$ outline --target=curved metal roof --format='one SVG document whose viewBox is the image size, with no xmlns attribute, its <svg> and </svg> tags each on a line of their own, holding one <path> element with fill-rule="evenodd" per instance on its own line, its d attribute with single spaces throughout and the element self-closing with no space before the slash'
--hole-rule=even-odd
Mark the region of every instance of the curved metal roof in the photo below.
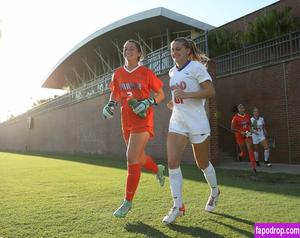
<svg viewBox="0 0 300 238">
<path fill-rule="evenodd" d="M 212 30 L 214 27 L 210 25 L 194 19 L 175 12 L 162 7 L 159 7 L 136 14 L 130 16 L 117 21 L 97 31 L 86 38 L 78 44 L 65 55 L 54 67 L 50 72 L 42 86 L 48 88 L 56 88 L 61 89 L 68 86 L 72 81 L 75 82 L 74 75 L 87 74 L 87 67 L 93 67 L 97 68 L 96 62 L 99 62 L 99 58 L 94 49 L 101 49 L 101 54 L 106 55 L 116 54 L 117 52 L 116 43 L 120 42 L 122 43 L 131 38 L 136 38 L 138 33 L 145 39 L 166 33 L 167 29 L 171 32 L 176 32 L 194 29 L 201 31 Z"/>
</svg>

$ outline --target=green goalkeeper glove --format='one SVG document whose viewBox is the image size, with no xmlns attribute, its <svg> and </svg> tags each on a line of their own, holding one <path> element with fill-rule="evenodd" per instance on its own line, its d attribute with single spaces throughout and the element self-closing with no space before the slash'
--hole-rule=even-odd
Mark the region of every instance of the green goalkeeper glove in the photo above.
<svg viewBox="0 0 300 238">
<path fill-rule="evenodd" d="M 128 101 L 129 104 L 132 108 L 133 112 L 142 118 L 145 118 L 147 113 L 148 108 L 153 105 L 156 105 L 155 99 L 154 98 L 150 98 L 139 101 L 137 99 L 133 98 Z"/>
<path fill-rule="evenodd" d="M 102 118 L 105 119 L 109 119 L 113 117 L 115 108 L 117 104 L 116 102 L 111 100 L 111 101 L 108 102 L 105 106 L 102 111 Z"/>
</svg>

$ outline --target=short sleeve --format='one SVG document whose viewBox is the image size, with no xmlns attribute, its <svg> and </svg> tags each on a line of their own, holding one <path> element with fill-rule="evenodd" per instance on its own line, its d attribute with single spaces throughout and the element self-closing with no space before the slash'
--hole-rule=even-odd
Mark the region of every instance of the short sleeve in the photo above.
<svg viewBox="0 0 300 238">
<path fill-rule="evenodd" d="M 162 87 L 163 86 L 163 82 L 149 69 L 148 70 L 148 74 L 150 87 L 154 92 L 158 92 Z"/>
<path fill-rule="evenodd" d="M 206 67 L 201 63 L 199 62 L 194 61 L 194 64 L 192 68 L 192 76 L 197 80 L 199 84 L 202 83 L 207 80 L 212 81 L 211 77 L 207 71 Z"/>
<path fill-rule="evenodd" d="M 233 116 L 231 123 L 233 127 L 236 127 L 236 116 Z"/>
</svg>

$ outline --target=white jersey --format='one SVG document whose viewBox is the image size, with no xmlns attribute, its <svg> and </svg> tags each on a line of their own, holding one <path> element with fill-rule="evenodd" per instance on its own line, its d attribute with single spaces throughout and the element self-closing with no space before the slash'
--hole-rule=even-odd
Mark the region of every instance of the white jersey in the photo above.
<svg viewBox="0 0 300 238">
<path fill-rule="evenodd" d="M 252 129 L 254 133 L 252 134 L 253 144 L 258 144 L 263 140 L 265 139 L 264 128 L 264 121 L 263 117 L 260 117 L 257 119 L 253 117 L 251 117 L 251 119 Z"/>
<path fill-rule="evenodd" d="M 174 98 L 174 90 L 179 88 L 186 92 L 196 92 L 201 91 L 200 83 L 201 83 L 207 80 L 212 81 L 211 77 L 208 73 L 205 66 L 201 63 L 197 61 L 190 61 L 182 68 L 180 70 L 175 66 L 169 71 L 170 81 L 170 87 L 172 94 L 173 108 L 172 115 L 170 119 L 170 124 L 173 122 L 183 124 L 190 134 L 203 134 L 210 133 L 210 127 L 209 123 L 205 109 L 205 99 L 198 99 L 194 98 L 182 99 L 179 100 Z"/>
</svg>

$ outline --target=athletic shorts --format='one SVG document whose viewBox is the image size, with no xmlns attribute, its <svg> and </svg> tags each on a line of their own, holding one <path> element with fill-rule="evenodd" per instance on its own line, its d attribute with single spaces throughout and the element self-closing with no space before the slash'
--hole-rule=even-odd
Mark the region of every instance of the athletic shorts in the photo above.
<svg viewBox="0 0 300 238">
<path fill-rule="evenodd" d="M 135 133 L 137 133 L 148 132 L 150 136 L 150 138 L 151 140 L 154 136 L 154 129 L 151 127 L 142 127 L 142 128 L 126 129 L 123 128 L 122 131 L 123 135 L 123 139 L 126 141 L 129 141 L 130 134 Z"/>
<path fill-rule="evenodd" d="M 239 133 L 235 133 L 235 135 L 236 143 L 240 145 L 244 144 L 247 140 L 248 141 L 252 142 L 252 138 L 250 137 L 246 137 L 243 135 Z"/>
<path fill-rule="evenodd" d="M 180 123 L 176 123 L 176 121 L 171 121 L 169 127 L 169 132 L 176 133 L 185 136 L 189 139 L 192 144 L 198 144 L 202 143 L 210 136 L 210 132 L 201 134 L 191 134 L 189 130 L 183 125 Z"/>
<path fill-rule="evenodd" d="M 252 136 L 253 144 L 258 144 L 264 140 L 266 139 L 264 135 L 255 135 L 253 134 Z"/>
</svg>

